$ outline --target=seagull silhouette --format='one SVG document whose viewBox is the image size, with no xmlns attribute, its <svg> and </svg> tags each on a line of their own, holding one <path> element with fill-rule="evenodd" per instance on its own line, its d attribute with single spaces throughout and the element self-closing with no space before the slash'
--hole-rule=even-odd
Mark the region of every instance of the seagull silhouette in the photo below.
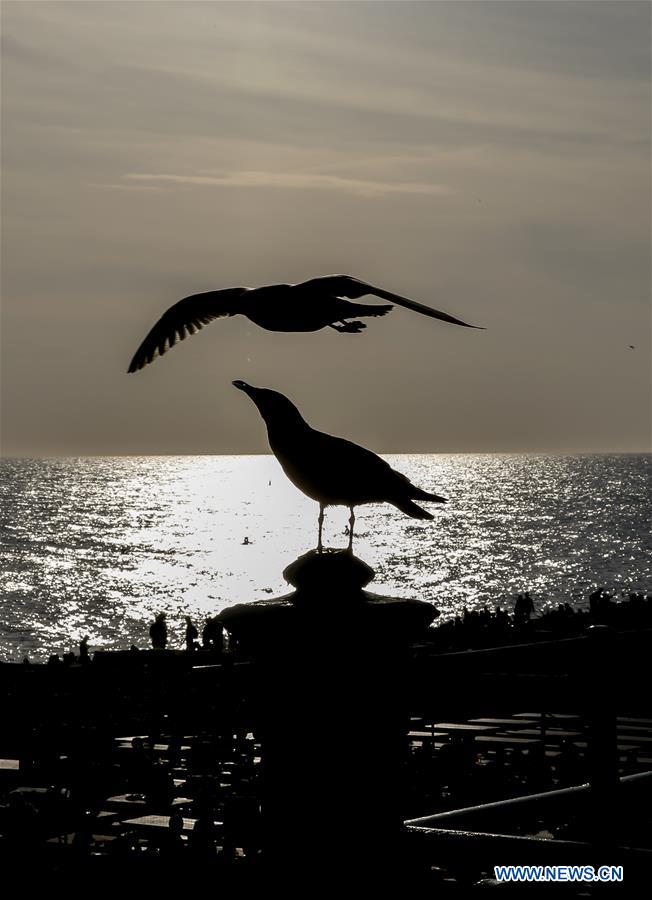
<svg viewBox="0 0 652 900">
<path fill-rule="evenodd" d="M 295 284 L 270 285 L 257 288 L 239 287 L 195 294 L 181 300 L 168 309 L 150 331 L 136 352 L 127 371 L 132 374 L 152 362 L 157 355 L 161 356 L 176 343 L 218 318 L 244 315 L 257 325 L 269 331 L 288 332 L 312 332 L 329 326 L 339 332 L 357 334 L 367 326 L 355 317 L 383 316 L 392 309 L 392 305 L 367 305 L 350 301 L 368 295 L 376 296 L 427 316 L 464 327 L 478 328 L 450 315 L 398 295 L 382 290 L 351 276 L 343 275 L 330 275 Z"/>
<path fill-rule="evenodd" d="M 433 515 L 412 501 L 446 502 L 446 498 L 421 490 L 374 453 L 347 440 L 316 431 L 307 424 L 294 404 L 281 393 L 267 389 L 254 387 L 238 379 L 233 385 L 247 394 L 255 404 L 267 427 L 270 447 L 290 480 L 305 494 L 319 503 L 318 534 L 318 550 L 322 550 L 322 535 L 325 506 L 344 505 L 350 508 L 349 531 L 349 549 L 352 549 L 355 518 L 354 507 L 361 504 L 389 502 L 410 517 L 421 519 L 434 519 Z"/>
</svg>

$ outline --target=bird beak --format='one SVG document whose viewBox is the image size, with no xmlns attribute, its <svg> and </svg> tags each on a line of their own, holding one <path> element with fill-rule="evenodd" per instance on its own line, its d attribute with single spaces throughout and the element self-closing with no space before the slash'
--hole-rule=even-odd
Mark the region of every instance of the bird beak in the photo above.
<svg viewBox="0 0 652 900">
<path fill-rule="evenodd" d="M 233 386 L 251 396 L 252 387 L 246 383 L 240 380 L 236 380 L 232 382 Z"/>
</svg>

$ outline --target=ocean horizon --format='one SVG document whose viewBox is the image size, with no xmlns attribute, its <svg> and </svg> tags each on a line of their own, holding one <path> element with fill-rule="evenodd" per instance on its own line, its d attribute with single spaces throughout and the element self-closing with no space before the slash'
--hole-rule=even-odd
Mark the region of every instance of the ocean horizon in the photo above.
<svg viewBox="0 0 652 900">
<path fill-rule="evenodd" d="M 290 562 L 316 545 L 318 507 L 291 485 L 271 455 L 207 456 L 159 456 L 20 457 L 0 459 L 0 595 L 3 611 L 0 624 L 0 660 L 40 660 L 71 649 L 88 634 L 90 650 L 148 645 L 148 627 L 157 611 L 167 612 L 172 646 L 182 646 L 185 614 L 199 621 L 237 602 L 251 602 L 289 592 L 281 573 Z M 357 508 L 355 553 L 373 567 L 377 575 L 369 588 L 379 594 L 418 598 L 435 604 L 445 621 L 464 610 L 500 605 L 511 610 L 517 592 L 530 591 L 539 613 L 563 601 L 583 609 L 595 587 L 604 587 L 618 599 L 631 591 L 652 592 L 650 497 L 652 455 L 644 453 L 580 454 L 521 453 L 389 454 L 383 457 L 417 484 L 450 499 L 446 506 L 430 505 L 434 522 L 414 521 L 387 504 Z M 326 546 L 345 547 L 348 509 L 327 509 L 324 536 Z"/>
</svg>

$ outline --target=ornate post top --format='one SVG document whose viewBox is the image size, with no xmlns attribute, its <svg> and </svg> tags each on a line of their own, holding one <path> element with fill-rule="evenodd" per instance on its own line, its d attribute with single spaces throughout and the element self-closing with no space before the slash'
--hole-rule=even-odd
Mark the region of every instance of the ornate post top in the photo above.
<svg viewBox="0 0 652 900">
<path fill-rule="evenodd" d="M 238 604 L 223 611 L 218 618 L 229 631 L 251 649 L 268 645 L 270 641 L 298 638 L 317 640 L 322 629 L 331 630 L 333 624 L 369 637 L 375 634 L 401 643 L 416 637 L 440 614 L 431 604 L 418 600 L 383 596 L 364 590 L 376 574 L 370 566 L 346 550 L 318 552 L 313 550 L 303 555 L 286 567 L 282 575 L 295 590 L 282 597 L 245 604 Z"/>
</svg>

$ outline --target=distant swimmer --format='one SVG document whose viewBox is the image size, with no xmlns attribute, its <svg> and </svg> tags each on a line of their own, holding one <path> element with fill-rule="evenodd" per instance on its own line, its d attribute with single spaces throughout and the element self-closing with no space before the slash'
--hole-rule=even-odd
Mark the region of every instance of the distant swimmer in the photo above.
<svg viewBox="0 0 652 900">
<path fill-rule="evenodd" d="M 629 345 L 629 349 L 635 350 L 635 346 L 633 345 Z"/>
<path fill-rule="evenodd" d="M 247 536 L 245 536 L 242 542 L 242 545 L 249 545 L 250 543 L 249 537 Z"/>
<path fill-rule="evenodd" d="M 216 319 L 242 315 L 265 330 L 280 332 L 313 332 L 329 327 L 341 333 L 357 334 L 367 326 L 357 318 L 382 316 L 391 311 L 393 305 L 372 305 L 350 302 L 366 295 L 372 295 L 432 318 L 467 328 L 478 328 L 448 314 L 409 299 L 375 287 L 352 276 L 344 275 L 330 275 L 311 279 L 302 283 L 269 285 L 256 288 L 236 287 L 190 295 L 170 307 L 148 333 L 133 357 L 128 369 L 129 374 L 138 371 L 166 352 L 179 340 L 183 340 Z"/>
<path fill-rule="evenodd" d="M 416 487 L 403 475 L 374 453 L 349 441 L 314 430 L 305 421 L 299 411 L 287 397 L 275 391 L 251 386 L 242 381 L 234 381 L 233 385 L 249 396 L 256 406 L 267 427 L 270 447 L 290 480 L 305 494 L 319 503 L 320 511 L 318 521 L 318 550 L 322 550 L 322 532 L 325 506 L 344 505 L 350 509 L 348 549 L 352 549 L 355 522 L 354 507 L 361 504 L 386 502 L 392 504 L 405 514 L 416 519 L 431 520 L 435 517 L 412 501 L 444 503 L 444 498 Z"/>
</svg>

